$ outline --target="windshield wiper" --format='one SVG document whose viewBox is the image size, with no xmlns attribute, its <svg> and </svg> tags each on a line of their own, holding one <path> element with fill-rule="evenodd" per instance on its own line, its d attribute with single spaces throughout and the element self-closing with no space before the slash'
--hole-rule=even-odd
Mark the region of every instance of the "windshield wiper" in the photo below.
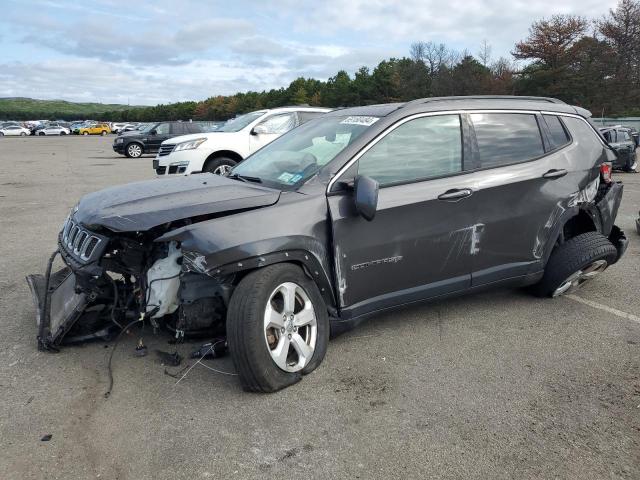
<svg viewBox="0 0 640 480">
<path fill-rule="evenodd" d="M 247 182 L 262 183 L 262 179 L 258 177 L 249 176 L 236 174 L 232 174 L 228 176 L 228 178 L 237 179 Z"/>
</svg>

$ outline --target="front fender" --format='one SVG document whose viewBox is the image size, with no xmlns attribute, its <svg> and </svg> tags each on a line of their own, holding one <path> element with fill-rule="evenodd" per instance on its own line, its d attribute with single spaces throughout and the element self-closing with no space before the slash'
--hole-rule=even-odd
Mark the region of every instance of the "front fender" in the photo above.
<svg viewBox="0 0 640 480">
<path fill-rule="evenodd" d="M 329 249 L 330 241 L 325 195 L 303 195 L 296 192 L 282 193 L 279 203 L 271 206 L 243 212 L 232 213 L 226 216 L 197 223 L 167 233 L 155 240 L 159 242 L 179 241 L 184 254 L 186 268 L 213 276 L 223 275 L 248 270 L 282 262 L 293 262 L 302 265 L 307 273 L 315 280 L 329 307 L 335 306 Z"/>
</svg>

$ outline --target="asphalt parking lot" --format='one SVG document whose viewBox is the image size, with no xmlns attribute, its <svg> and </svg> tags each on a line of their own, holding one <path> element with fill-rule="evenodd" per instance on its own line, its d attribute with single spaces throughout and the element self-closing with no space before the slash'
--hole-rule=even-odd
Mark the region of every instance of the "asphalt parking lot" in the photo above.
<svg viewBox="0 0 640 480">
<path fill-rule="evenodd" d="M 243 393 L 236 379 L 196 365 L 176 386 L 176 379 L 166 375 L 152 350 L 170 350 L 166 336 L 142 332 L 151 354 L 141 359 L 132 356 L 137 336 L 125 337 L 114 356 L 115 389 L 106 400 L 108 348 L 102 342 L 67 348 L 55 355 L 36 351 L 34 309 L 24 276 L 44 269 L 63 219 L 81 195 L 109 185 L 152 178 L 151 156 L 133 160 L 115 155 L 111 149 L 112 137 L 0 138 L 0 210 L 2 219 L 0 269 L 0 479 L 137 479 L 264 478 L 598 478 L 640 478 L 640 239 L 633 224 L 640 208 L 640 174 L 614 174 L 626 187 L 617 222 L 631 241 L 624 259 L 571 297 L 543 301 L 518 290 L 504 290 L 407 308 L 377 316 L 359 328 L 332 341 L 323 365 L 299 384 L 273 395 Z M 205 362 L 208 366 L 227 372 L 234 371 L 229 358 Z M 180 353 L 189 354 L 197 344 L 180 345 Z M 51 441 L 40 441 L 48 433 Z"/>
</svg>

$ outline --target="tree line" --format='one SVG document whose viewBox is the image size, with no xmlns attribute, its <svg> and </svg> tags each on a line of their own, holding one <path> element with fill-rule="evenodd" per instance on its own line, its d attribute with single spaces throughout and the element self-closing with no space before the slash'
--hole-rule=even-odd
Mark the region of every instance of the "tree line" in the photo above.
<svg viewBox="0 0 640 480">
<path fill-rule="evenodd" d="M 483 41 L 477 53 L 455 51 L 445 45 L 427 41 L 417 41 L 412 44 L 406 57 L 383 60 L 374 68 L 362 67 L 352 76 L 342 69 L 326 81 L 300 77 L 290 83 L 288 87 L 259 92 L 248 92 L 225 96 L 215 96 L 199 102 L 184 102 L 103 113 L 102 119 L 118 121 L 142 121 L 183 119 L 206 120 L 225 120 L 238 114 L 258 109 L 282 106 L 307 104 L 312 106 L 339 107 L 406 101 L 417 98 L 435 96 L 496 94 L 551 96 L 589 109 L 597 116 L 640 116 L 640 0 L 620 0 L 617 6 L 599 19 L 591 20 L 575 15 L 556 15 L 533 22 L 526 37 L 514 45 L 510 58 L 492 58 L 490 41 Z"/>
</svg>

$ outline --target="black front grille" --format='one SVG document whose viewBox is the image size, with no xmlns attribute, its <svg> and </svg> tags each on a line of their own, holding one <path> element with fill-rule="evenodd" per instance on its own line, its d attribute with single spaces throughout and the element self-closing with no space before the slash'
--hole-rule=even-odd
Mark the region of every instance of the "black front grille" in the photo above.
<svg viewBox="0 0 640 480">
<path fill-rule="evenodd" d="M 70 254 L 84 262 L 88 261 L 96 250 L 102 239 L 87 230 L 71 219 L 68 219 L 63 228 L 60 238 L 60 242 L 63 248 Z"/>
<path fill-rule="evenodd" d="M 161 144 L 158 154 L 158 156 L 166 156 L 170 154 L 174 149 L 175 148 L 175 144 L 163 144 L 162 146 Z"/>
</svg>

